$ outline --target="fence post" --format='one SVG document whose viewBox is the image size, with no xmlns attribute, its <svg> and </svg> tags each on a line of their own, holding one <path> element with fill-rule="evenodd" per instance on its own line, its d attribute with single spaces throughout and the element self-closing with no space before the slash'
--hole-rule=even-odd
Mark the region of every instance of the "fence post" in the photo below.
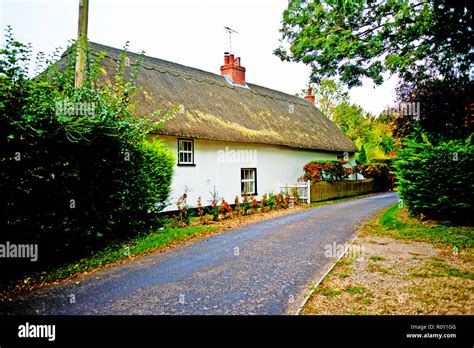
<svg viewBox="0 0 474 348">
<path fill-rule="evenodd" d="M 311 202 L 311 197 L 310 199 L 311 191 L 311 182 L 309 179 L 307 182 L 307 204 L 310 204 Z"/>
</svg>

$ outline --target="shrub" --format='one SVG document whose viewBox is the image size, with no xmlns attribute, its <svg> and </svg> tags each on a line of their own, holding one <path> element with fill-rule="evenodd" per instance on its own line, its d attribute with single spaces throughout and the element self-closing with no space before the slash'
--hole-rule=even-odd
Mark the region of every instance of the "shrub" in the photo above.
<svg viewBox="0 0 474 348">
<path fill-rule="evenodd" d="M 120 62 L 118 76 L 111 82 L 98 83 L 101 54 L 95 57 L 88 55 L 87 74 L 83 88 L 74 88 L 74 55 L 58 70 L 54 64 L 45 72 L 33 79 L 28 78 L 29 47 L 15 41 L 9 30 L 5 46 L 0 52 L 0 154 L 1 172 L 0 229 L 2 233 L 2 242 L 38 244 L 40 257 L 35 266 L 39 267 L 83 256 L 111 241 L 120 240 L 153 230 L 161 224 L 158 214 L 164 207 L 169 194 L 173 171 L 174 158 L 161 141 L 147 141 L 147 133 L 161 125 L 144 116 L 134 114 L 132 99 L 136 89 L 132 81 L 125 81 L 124 64 Z M 67 113 L 69 104 L 82 105 L 89 103 L 94 106 L 93 114 Z M 29 270 L 22 266 L 22 271 Z"/>
<path fill-rule="evenodd" d="M 256 197 L 251 194 L 249 198 L 250 202 L 250 204 L 251 208 L 256 209 L 258 207 L 259 203 L 256 198 Z"/>
<path fill-rule="evenodd" d="M 386 191 L 393 188 L 394 178 L 395 173 L 392 161 L 394 159 L 388 159 L 384 160 L 372 160 L 369 164 L 363 165 L 357 165 L 354 167 L 356 172 L 361 174 L 367 179 L 373 179 L 376 183 L 381 191 Z"/>
<path fill-rule="evenodd" d="M 241 206 L 243 211 L 243 215 L 247 215 L 248 212 L 251 207 L 249 198 L 246 192 L 243 192 L 242 202 Z"/>
<path fill-rule="evenodd" d="M 472 223 L 474 180 L 474 148 L 472 135 L 465 140 L 440 141 L 436 144 L 432 143 L 425 134 L 405 141 L 405 147 L 399 152 L 395 162 L 400 195 L 402 199 L 412 214 L 421 214 L 426 217 L 438 220 L 465 221 Z"/>
<path fill-rule="evenodd" d="M 223 215 L 225 219 L 231 217 L 232 213 L 232 209 L 230 205 L 223 199 L 222 200 L 221 204 L 219 207 L 219 213 Z"/>
<path fill-rule="evenodd" d="M 267 209 L 267 194 L 264 194 L 263 193 L 262 198 L 259 203 L 259 207 L 262 212 L 265 212 Z"/>
<path fill-rule="evenodd" d="M 244 212 L 241 206 L 239 199 L 239 198 L 236 194 L 234 201 L 235 208 L 234 209 L 237 215 L 241 216 L 244 215 Z"/>
<path fill-rule="evenodd" d="M 287 209 L 290 205 L 290 196 L 288 195 L 283 195 L 282 206 L 282 208 Z"/>
<path fill-rule="evenodd" d="M 268 208 L 271 209 L 275 209 L 276 207 L 275 195 L 273 193 L 269 193 L 268 197 L 265 203 Z"/>
<path fill-rule="evenodd" d="M 209 192 L 211 197 L 210 204 L 209 212 L 213 217 L 213 221 L 218 221 L 219 219 L 219 208 L 218 204 L 219 200 L 220 200 L 218 191 L 216 189 L 214 185 L 213 191 L 211 191 Z"/>
<path fill-rule="evenodd" d="M 275 197 L 275 202 L 276 208 L 280 209 L 284 207 L 284 197 L 282 192 L 279 192 Z"/>
<path fill-rule="evenodd" d="M 303 178 L 304 182 L 309 180 L 313 182 L 324 181 L 332 182 L 337 181 L 347 180 L 350 174 L 354 173 L 353 169 L 349 167 L 343 167 L 347 162 L 343 160 L 319 161 L 312 161 L 305 164 L 303 168 L 304 172 Z"/>
<path fill-rule="evenodd" d="M 357 160 L 358 164 L 364 165 L 366 164 L 368 160 L 367 155 L 364 144 L 361 147 L 360 153 L 358 155 Z"/>
</svg>

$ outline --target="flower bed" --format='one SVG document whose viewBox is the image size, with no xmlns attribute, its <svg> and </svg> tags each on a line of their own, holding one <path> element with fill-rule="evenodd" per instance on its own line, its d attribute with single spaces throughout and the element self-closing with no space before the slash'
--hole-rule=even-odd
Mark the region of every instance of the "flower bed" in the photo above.
<svg viewBox="0 0 474 348">
<path fill-rule="evenodd" d="M 277 194 L 271 193 L 262 195 L 261 201 L 254 196 L 243 192 L 241 200 L 239 196 L 235 196 L 234 204 L 229 204 L 224 198 L 219 198 L 217 194 L 211 193 L 212 198 L 209 206 L 203 206 L 201 197 L 198 197 L 196 208 L 189 207 L 186 203 L 187 194 L 185 193 L 179 198 L 176 204 L 178 211 L 171 220 L 170 225 L 174 227 L 181 227 L 189 225 L 192 217 L 197 217 L 200 224 L 206 224 L 212 221 L 217 221 L 235 217 L 268 212 L 272 210 L 286 209 L 299 204 L 298 200 L 293 196 L 281 192 Z"/>
</svg>

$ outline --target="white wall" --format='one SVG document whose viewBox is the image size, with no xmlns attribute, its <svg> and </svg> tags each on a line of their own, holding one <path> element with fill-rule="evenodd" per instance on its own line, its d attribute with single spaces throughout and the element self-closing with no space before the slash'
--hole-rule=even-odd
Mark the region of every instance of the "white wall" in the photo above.
<svg viewBox="0 0 474 348">
<path fill-rule="evenodd" d="M 175 165 L 175 174 L 173 180 L 170 206 L 165 210 L 176 210 L 176 200 L 184 193 L 185 185 L 191 190 L 188 194 L 187 204 L 194 207 L 200 195 L 204 204 L 209 205 L 211 197 L 210 193 L 215 187 L 221 197 L 232 204 L 236 195 L 241 195 L 240 168 L 257 168 L 257 184 L 258 198 L 266 193 L 279 191 L 279 185 L 288 183 L 294 184 L 303 173 L 303 165 L 312 160 L 336 160 L 339 153 L 334 153 L 295 149 L 282 146 L 222 142 L 194 139 L 194 160 L 195 166 L 181 166 Z M 166 142 L 173 153 L 177 154 L 177 138 L 169 136 L 159 136 Z M 354 153 L 349 156 L 349 163 L 354 164 Z"/>
</svg>

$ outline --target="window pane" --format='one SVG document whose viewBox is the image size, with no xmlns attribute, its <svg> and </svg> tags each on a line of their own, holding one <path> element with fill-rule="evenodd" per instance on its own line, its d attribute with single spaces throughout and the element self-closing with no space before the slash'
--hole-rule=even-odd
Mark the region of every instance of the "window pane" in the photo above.
<svg viewBox="0 0 474 348">
<path fill-rule="evenodd" d="M 244 190 L 243 191 L 247 193 L 249 192 L 248 182 L 244 182 Z"/>
</svg>

